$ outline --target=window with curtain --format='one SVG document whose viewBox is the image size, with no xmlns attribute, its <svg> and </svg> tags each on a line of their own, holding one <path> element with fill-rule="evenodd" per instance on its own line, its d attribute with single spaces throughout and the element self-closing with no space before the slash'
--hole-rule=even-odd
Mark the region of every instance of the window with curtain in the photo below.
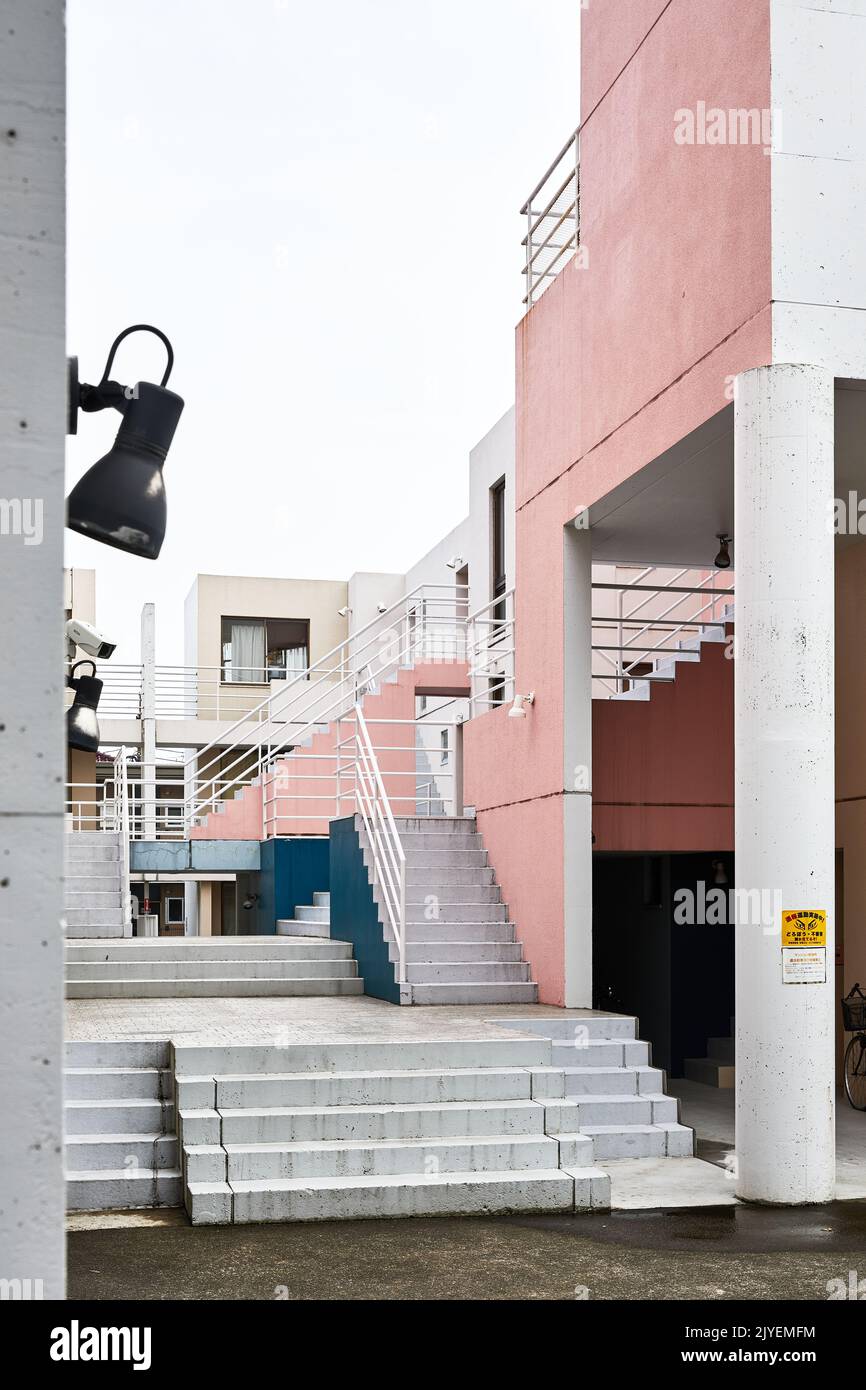
<svg viewBox="0 0 866 1390">
<path fill-rule="evenodd" d="M 305 620 L 276 618 L 243 618 L 223 617 L 222 622 L 222 681 L 228 683 L 266 684 L 269 680 L 293 678 L 303 673 L 309 665 L 309 622 Z"/>
</svg>

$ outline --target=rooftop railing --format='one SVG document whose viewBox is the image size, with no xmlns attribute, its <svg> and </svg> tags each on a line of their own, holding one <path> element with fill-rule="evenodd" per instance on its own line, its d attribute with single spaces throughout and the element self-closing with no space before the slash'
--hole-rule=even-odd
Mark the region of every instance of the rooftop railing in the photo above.
<svg viewBox="0 0 866 1390">
<path fill-rule="evenodd" d="M 526 234 L 523 239 L 524 257 L 524 305 L 530 309 L 574 255 L 580 243 L 580 142 L 578 129 L 570 137 L 522 206 L 521 214 L 526 220 Z"/>
</svg>

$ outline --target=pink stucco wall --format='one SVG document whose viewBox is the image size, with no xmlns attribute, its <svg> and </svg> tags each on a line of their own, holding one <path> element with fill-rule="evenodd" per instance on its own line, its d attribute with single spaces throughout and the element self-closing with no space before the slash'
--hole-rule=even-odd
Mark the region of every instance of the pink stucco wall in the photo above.
<svg viewBox="0 0 866 1390">
<path fill-rule="evenodd" d="M 563 527 L 577 509 L 595 502 L 725 406 L 732 376 L 771 358 L 770 162 L 759 145 L 681 146 L 674 141 L 675 112 L 698 105 L 761 109 L 770 107 L 769 0 L 594 0 L 582 16 L 581 238 L 589 264 L 571 263 L 517 327 L 516 689 L 537 691 L 536 707 L 503 752 L 502 714 L 485 715 L 466 730 L 467 798 L 479 806 L 479 825 L 521 932 L 544 1001 L 561 1002 L 563 995 Z M 609 835 L 668 841 L 664 849 L 692 848 L 693 816 L 645 805 L 639 817 L 619 815 L 599 826 Z M 729 833 L 725 807 L 707 808 L 705 834 Z M 640 776 L 619 789 L 619 800 L 639 797 Z M 666 736 L 678 737 L 676 720 Z"/>
</svg>

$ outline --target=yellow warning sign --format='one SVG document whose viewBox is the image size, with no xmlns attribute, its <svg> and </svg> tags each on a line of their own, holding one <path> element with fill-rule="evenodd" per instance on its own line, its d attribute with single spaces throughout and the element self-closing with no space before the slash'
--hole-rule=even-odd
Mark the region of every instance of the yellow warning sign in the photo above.
<svg viewBox="0 0 866 1390">
<path fill-rule="evenodd" d="M 803 910 L 782 911 L 781 944 L 783 948 L 803 946 L 810 947 L 826 947 L 826 928 L 827 914 L 825 910 Z"/>
</svg>

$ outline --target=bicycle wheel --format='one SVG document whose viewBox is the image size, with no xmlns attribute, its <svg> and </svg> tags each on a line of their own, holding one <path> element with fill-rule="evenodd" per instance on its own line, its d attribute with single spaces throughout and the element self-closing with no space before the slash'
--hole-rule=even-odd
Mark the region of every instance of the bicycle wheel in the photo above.
<svg viewBox="0 0 866 1390">
<path fill-rule="evenodd" d="M 846 1047 L 844 1070 L 846 1094 L 852 1107 L 861 1111 L 866 1111 L 866 1034 L 855 1034 Z"/>
</svg>

